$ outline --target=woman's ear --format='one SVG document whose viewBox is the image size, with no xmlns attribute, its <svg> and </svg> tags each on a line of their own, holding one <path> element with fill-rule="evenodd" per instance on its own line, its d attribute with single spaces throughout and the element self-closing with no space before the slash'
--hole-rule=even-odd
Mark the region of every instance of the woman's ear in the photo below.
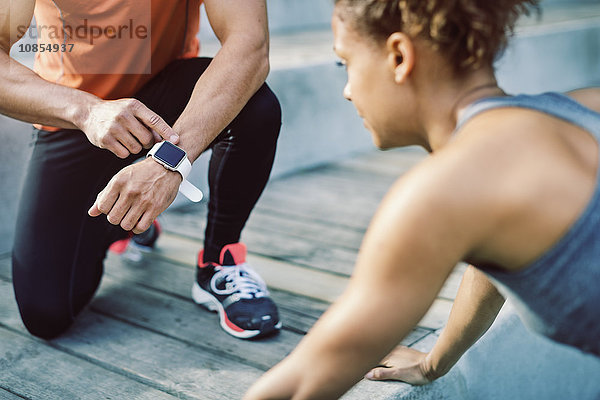
<svg viewBox="0 0 600 400">
<path fill-rule="evenodd" d="M 415 49 L 411 38 L 405 34 L 400 32 L 395 32 L 389 36 L 386 42 L 386 49 L 388 53 L 388 64 L 394 76 L 394 80 L 398 84 L 404 83 L 407 78 L 410 74 L 414 66 L 415 58 Z"/>
</svg>

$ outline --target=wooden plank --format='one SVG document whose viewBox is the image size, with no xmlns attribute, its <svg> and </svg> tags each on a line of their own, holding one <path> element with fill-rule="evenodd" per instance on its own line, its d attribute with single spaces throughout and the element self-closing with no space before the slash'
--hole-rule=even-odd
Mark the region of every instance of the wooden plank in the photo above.
<svg viewBox="0 0 600 400">
<path fill-rule="evenodd" d="M 145 268 L 153 270 L 148 274 L 135 274 L 135 265 L 131 265 L 113 256 L 110 256 L 111 262 L 107 268 L 108 273 L 116 272 L 115 277 L 119 279 L 124 279 L 131 280 L 156 289 L 176 294 L 184 298 L 188 298 L 187 291 L 188 285 L 186 278 L 175 278 L 175 276 L 183 274 L 184 267 L 169 264 L 159 260 L 145 264 Z M 417 327 L 429 329 L 437 329 L 445 325 L 453 302 L 443 299 L 436 299 L 429 311 L 419 323 Z M 298 324 L 297 315 L 288 314 L 290 309 L 285 302 L 278 301 L 278 299 L 274 292 L 273 298 L 278 304 L 284 325 L 287 326 L 296 323 L 294 331 L 299 332 L 305 332 L 311 327 L 323 311 L 318 311 L 311 316 L 304 315 L 309 319 L 304 321 L 302 325 Z M 297 311 L 304 311 L 304 307 L 298 307 Z M 167 282 L 162 285 L 157 285 L 156 282 Z M 145 278 L 152 275 L 150 279 Z M 169 281 L 166 275 L 170 276 Z M 114 264 L 111 268 L 110 264 Z"/>
<path fill-rule="evenodd" d="M 11 260 L 8 256 L 4 258 L 0 258 L 0 277 L 3 277 L 7 280 L 12 280 L 11 264 Z"/>
<path fill-rule="evenodd" d="M 101 292 L 92 303 L 93 310 L 109 314 L 117 318 L 129 321 L 140 326 L 159 331 L 164 334 L 182 341 L 205 346 L 206 339 L 211 338 L 207 345 L 220 354 L 225 354 L 234 359 L 243 356 L 241 361 L 258 368 L 267 369 L 286 356 L 297 344 L 301 340 L 302 336 L 284 330 L 279 335 L 255 341 L 241 341 L 223 333 L 218 326 L 216 318 L 209 313 L 199 312 L 194 305 L 188 302 L 143 289 L 122 284 L 110 279 L 105 279 Z M 432 330 L 420 328 L 416 328 L 401 342 L 406 345 L 410 345 L 429 334 Z"/>
<path fill-rule="evenodd" d="M 347 279 L 340 277 L 305 269 L 294 265 L 280 262 L 272 261 L 265 257 L 249 256 L 249 260 L 270 286 L 290 292 L 315 298 L 330 302 L 334 301 L 343 291 L 347 283 Z M 438 299 L 434 304 L 418 326 L 430 329 L 438 329 L 446 324 L 452 304 L 452 301 L 455 297 L 466 265 L 462 262 L 454 270 L 444 285 Z M 168 258 L 172 257 L 178 261 L 184 261 L 193 257 L 189 249 L 198 247 L 198 242 L 190 239 L 184 239 L 166 233 L 163 238 L 159 239 L 158 254 Z"/>
<path fill-rule="evenodd" d="M 192 268 L 175 265 L 159 260 L 143 259 L 138 263 L 130 262 L 119 257 L 111 254 L 106 263 L 106 276 L 111 277 L 121 282 L 128 282 L 131 286 L 136 285 L 177 297 L 191 304 L 190 292 L 194 277 Z M 284 323 L 284 328 L 299 333 L 305 333 L 328 307 L 329 303 L 277 290 L 272 290 L 270 294 L 279 307 L 280 314 Z M 0 277 L 10 282 L 10 265 L 8 260 L 0 261 Z M 201 308 L 192 303 L 192 309 L 208 316 L 216 324 L 217 319 L 214 314 L 206 312 Z"/>
<path fill-rule="evenodd" d="M 212 334 L 197 328 L 211 324 L 204 321 L 199 321 L 197 317 L 207 313 L 197 313 L 192 310 L 181 310 L 181 305 L 190 305 L 188 302 L 162 294 L 124 284 L 109 278 L 104 280 L 101 290 L 92 304 L 92 309 L 103 313 L 112 314 L 117 318 L 147 327 L 152 330 L 161 330 L 160 340 L 164 336 L 187 344 L 197 342 L 201 343 L 208 337 L 214 338 L 210 345 L 214 347 L 214 339 L 229 338 L 234 343 L 242 343 L 243 346 L 236 348 L 233 355 L 248 355 L 248 345 L 254 342 L 243 342 L 229 337 L 213 326 Z M 124 369 L 120 362 L 120 358 L 134 357 L 138 364 L 128 367 L 127 371 L 133 371 L 145 379 L 162 382 L 141 367 L 149 365 L 148 369 L 153 371 L 158 364 L 161 370 L 174 369 L 182 364 L 162 366 L 153 359 L 153 355 L 144 354 L 144 350 L 152 351 L 157 348 L 166 349 L 171 348 L 155 339 L 144 339 L 138 333 L 126 332 L 117 334 L 112 331 L 124 329 L 106 328 L 117 323 L 92 313 L 84 313 L 73 329 L 69 331 L 65 337 L 59 340 L 67 349 L 81 353 L 81 347 L 84 342 L 84 348 L 92 353 L 85 355 L 115 368 Z M 402 343 L 409 345 L 430 333 L 426 329 L 416 329 Z M 277 350 L 277 346 L 270 343 L 258 352 L 263 358 Z M 188 356 L 195 359 L 199 357 L 192 352 L 186 355 L 176 354 L 174 364 Z M 178 381 L 178 388 L 188 384 L 184 377 Z M 93 346 L 100 346 L 102 355 L 97 354 L 99 349 L 87 349 L 86 345 Z M 14 325 L 19 324 L 16 308 L 13 313 Z M 123 342 L 124 338 L 139 338 L 132 343 Z M 162 301 L 167 304 L 157 305 L 157 297 L 163 297 Z M 122 350 L 116 351 L 113 347 L 116 340 Z M 143 297 L 138 292 L 147 292 Z M 217 385 L 216 392 L 223 386 Z M 100 335 L 103 340 L 96 340 Z M 140 359 L 144 362 L 139 367 Z M 178 389 L 180 394 L 186 392 Z M 280 353 L 279 359 L 285 355 Z M 114 354 L 115 359 L 109 357 Z M 107 354 L 102 353 L 106 349 Z"/>
<path fill-rule="evenodd" d="M 25 398 L 12 393 L 12 392 L 9 391 L 2 388 L 0 388 L 0 400 L 20 400 Z"/>
<path fill-rule="evenodd" d="M 110 256 L 114 261 L 107 264 L 107 270 L 125 271 L 126 274 L 111 275 L 103 280 L 102 291 L 106 287 L 111 287 L 119 291 L 110 296 L 97 296 L 93 303 L 96 310 L 113 315 L 118 318 L 132 321 L 139 325 L 158 330 L 168 327 L 169 331 L 162 332 L 176 337 L 190 329 L 189 335 L 180 339 L 193 342 L 210 335 L 219 330 L 216 317 L 191 303 L 187 298 L 187 294 L 175 293 L 178 297 L 174 298 L 165 294 L 124 283 L 128 280 L 127 274 L 137 275 L 141 266 L 125 262 L 114 262 L 118 257 Z M 275 291 L 271 294 L 279 307 L 285 326 L 296 332 L 305 333 L 328 307 L 328 303 Z M 174 281 L 182 281 L 178 277 L 182 272 L 176 273 L 164 263 L 154 268 L 148 263 L 143 268 L 151 269 L 150 274 L 140 274 L 141 276 L 158 275 L 166 280 L 169 276 Z M 416 328 L 406 339 L 405 343 L 409 345 L 415 340 L 428 333 L 428 329 Z M 227 340 L 223 347 L 232 349 L 231 354 L 236 354 L 234 350 L 241 346 L 241 352 L 245 342 L 235 340 Z M 178 286 L 172 284 L 153 289 L 174 293 L 173 290 L 182 290 Z M 213 330 L 208 332 L 196 330 L 198 326 Z M 130 296 L 138 296 L 139 300 L 131 301 Z M 4 272 L 0 261 L 0 277 Z M 160 314 L 163 308 L 167 309 L 164 315 Z M 150 283 L 142 279 L 141 284 Z M 180 311 L 173 312 L 175 306 Z M 261 353 L 263 349 L 259 348 L 257 353 Z M 114 284 L 119 281 L 119 285 Z M 187 289 L 187 284 L 183 286 Z"/>
<path fill-rule="evenodd" d="M 136 325 L 161 334 L 202 348 L 220 357 L 225 356 L 232 360 L 237 360 L 251 366 L 265 370 L 288 354 L 300 340 L 303 335 L 285 330 L 278 335 L 258 340 L 246 341 L 235 338 L 223 332 L 219 325 L 217 315 L 207 311 L 191 302 L 121 282 L 107 276 L 102 285 L 102 289 L 91 304 L 92 310 Z"/>
<path fill-rule="evenodd" d="M 439 333 L 440 332 L 436 331 L 435 332 L 431 332 L 430 334 L 423 337 L 414 343 L 411 347 L 417 350 L 424 352 L 428 352 L 432 349 L 436 342 L 439 337 Z"/>
<path fill-rule="evenodd" d="M 331 246 L 355 250 L 359 247 L 363 233 L 383 195 L 396 177 L 386 177 L 382 179 L 369 171 L 359 171 L 333 166 L 318 169 L 270 183 L 254 211 L 243 234 L 243 238 L 251 247 L 252 251 L 274 258 L 348 275 L 351 271 L 355 257 L 341 249 L 331 248 Z M 166 229 L 197 238 L 202 238 L 206 213 L 205 207 L 191 206 L 178 212 L 169 212 L 164 215 Z M 299 242 L 297 238 L 305 239 Z"/>
<path fill-rule="evenodd" d="M 374 174 L 383 175 L 399 176 L 401 174 L 405 173 L 427 157 L 428 153 L 420 148 L 403 149 L 399 149 L 383 151 L 375 151 L 363 154 L 359 157 L 350 157 L 335 163 L 338 165 L 347 169 L 359 169 L 363 171 L 368 171 Z"/>
<path fill-rule="evenodd" d="M 168 394 L 110 371 L 86 361 L 53 348 L 40 341 L 10 331 L 0 326 L 0 380 L 0 385 L 23 397 L 39 400 L 70 399 L 105 399 L 130 398 L 151 400 L 156 399 L 175 399 Z"/>
<path fill-rule="evenodd" d="M 257 255 L 249 254 L 247 260 L 266 282 L 269 287 L 329 302 L 334 301 L 342 292 L 347 284 L 348 278 L 316 270 L 309 269 L 288 263 Z M 196 265 L 190 260 L 195 260 L 197 251 L 202 245 L 202 241 L 177 236 L 165 232 L 158 240 L 154 255 L 183 264 Z"/>
<path fill-rule="evenodd" d="M 291 239 L 300 238 L 311 242 L 315 242 L 325 246 L 334 246 L 347 249 L 356 250 L 360 247 L 366 228 L 366 226 L 361 229 L 353 228 L 315 221 L 312 221 L 305 218 L 294 218 L 284 214 L 281 214 L 274 210 L 265 211 L 261 209 L 257 209 L 251 215 L 245 229 L 250 230 L 260 229 L 266 232 L 272 232 L 277 235 L 282 235 Z"/>
<path fill-rule="evenodd" d="M 178 397 L 200 399 L 240 398 L 247 387 L 265 371 L 249 366 L 242 357 L 231 358 L 213 348 L 214 339 L 209 342 L 210 335 L 198 336 L 196 341 L 184 341 L 116 320 L 94 312 L 84 311 L 66 334 L 49 342 L 52 347 L 98 365 L 136 381 Z M 0 312 L 2 324 L 25 333 L 15 306 L 3 306 Z M 139 308 L 149 309 L 164 316 L 170 310 L 147 307 L 139 303 L 140 299 L 121 294 L 121 305 L 137 304 Z M 12 291 L 8 283 L 0 282 L 0 298 L 3 304 L 9 304 Z M 97 298 L 101 299 L 106 296 L 102 290 Z M 270 351 L 277 352 L 276 346 L 270 346 Z M 95 300 L 91 308 L 97 308 Z M 216 326 L 212 333 L 218 333 Z M 256 343 L 248 342 L 249 346 Z"/>
<path fill-rule="evenodd" d="M 285 331 L 277 337 L 253 341 L 242 341 L 224 333 L 218 323 L 217 315 L 198 306 L 187 298 L 176 297 L 132 284 L 126 279 L 109 275 L 104 277 L 101 287 L 91 304 L 92 310 L 110 316 L 188 343 L 194 343 L 211 351 L 230 355 L 232 359 L 237 359 L 261 368 L 266 369 L 285 356 L 301 338 L 299 334 Z M 10 309 L 2 308 L 2 320 L 10 320 L 14 326 L 20 326 L 20 319 L 12 298 L 12 290 L 5 289 L 5 301 L 15 306 Z M 304 322 L 306 330 L 312 325 L 317 317 L 305 316 L 308 321 Z M 9 283 L 0 281 L 0 287 L 9 287 Z M 162 277 L 168 277 L 170 272 L 166 271 Z M 240 353 L 245 356 L 240 359 Z M 125 264 L 121 266 L 127 268 Z"/>
<path fill-rule="evenodd" d="M 364 183 L 360 182 L 349 183 L 345 186 L 338 186 L 332 189 L 332 184 L 322 177 L 309 181 L 290 184 L 293 189 L 273 185 L 267 189 L 257 204 L 257 209 L 263 209 L 267 212 L 279 212 L 313 221 L 319 221 L 327 224 L 358 229 L 364 229 L 368 224 L 387 190 L 391 186 L 391 182 L 378 190 L 366 188 Z"/>
<path fill-rule="evenodd" d="M 348 278 L 302 267 L 292 264 L 257 255 L 249 254 L 247 259 L 254 268 L 265 280 L 269 287 L 325 301 L 330 303 L 340 296 L 348 282 Z M 183 264 L 193 265 L 190 261 L 196 259 L 196 249 L 201 248 L 202 242 L 198 240 L 177 236 L 170 233 L 164 233 L 159 239 L 157 246 L 153 254 L 166 260 L 174 261 Z M 466 265 L 460 262 L 449 276 L 438 297 L 452 301 L 456 296 Z"/>
<path fill-rule="evenodd" d="M 308 221 L 321 221 L 329 225 L 351 226 L 364 230 L 377 206 L 395 178 L 387 178 L 382 182 L 373 183 L 379 178 L 372 174 L 363 174 L 362 178 L 358 179 L 355 173 L 336 169 L 332 167 L 327 167 L 297 175 L 287 177 L 282 180 L 277 180 L 270 182 L 258 203 L 255 211 L 263 210 L 267 213 L 274 211 L 289 215 L 306 217 Z M 189 214 L 204 207 L 190 205 L 184 209 L 180 209 L 180 213 Z M 341 179 L 336 176 L 341 174 L 345 175 Z"/>
<path fill-rule="evenodd" d="M 464 272 L 468 264 L 461 262 L 456 266 L 447 279 L 439 294 L 438 293 L 438 298 L 442 298 L 444 299 L 453 301 L 456 297 Z"/>
<path fill-rule="evenodd" d="M 242 234 L 242 240 L 247 244 L 249 249 L 252 253 L 299 265 L 348 276 L 354 265 L 356 254 L 354 250 L 325 245 L 321 243 L 278 234 L 257 227 L 252 229 L 245 229 Z M 198 219 L 191 215 L 176 213 L 170 213 L 161 217 L 165 231 L 197 239 L 202 239 L 204 235 L 202 229 L 199 224 L 204 224 L 204 219 Z"/>
<path fill-rule="evenodd" d="M 106 268 L 107 273 L 118 279 L 133 282 L 165 292 L 171 293 L 185 299 L 189 299 L 189 291 L 194 278 L 193 268 L 168 263 L 157 259 L 140 263 L 130 263 L 115 255 L 110 255 L 107 259 Z M 273 291 L 273 299 L 277 302 L 284 325 L 292 328 L 296 332 L 306 332 L 321 314 L 325 308 L 323 304 L 318 305 L 317 310 L 308 313 L 304 312 L 310 307 L 296 305 L 293 309 L 286 306 L 286 302 L 277 297 L 277 293 Z M 438 329 L 445 326 L 452 306 L 452 301 L 438 297 L 424 318 L 419 322 L 418 327 L 430 329 Z M 302 304 L 310 303 L 311 299 L 299 298 Z"/>
<path fill-rule="evenodd" d="M 109 255 L 106 265 L 106 272 L 117 279 L 137 283 L 150 288 L 177 295 L 181 298 L 188 299 L 190 287 L 193 280 L 193 269 L 178 265 L 168 263 L 161 260 L 154 260 L 141 263 L 132 263 L 114 255 Z M 307 307 L 307 303 L 314 303 L 310 299 L 299 297 L 295 306 L 291 307 L 286 306 L 286 301 L 277 296 L 277 292 L 273 291 L 272 296 L 279 306 L 281 316 L 285 326 L 289 327 L 295 332 L 305 333 L 318 318 L 326 307 L 323 303 L 317 304 L 316 308 Z M 416 326 L 428 329 L 438 329 L 445 326 L 452 306 L 452 301 L 438 297 L 424 318 Z"/>
<path fill-rule="evenodd" d="M 130 263 L 114 255 L 109 255 L 106 265 L 107 274 L 123 282 L 135 283 L 165 293 L 174 295 L 191 303 L 190 295 L 192 284 L 194 280 L 194 268 L 170 263 L 157 259 L 153 259 L 140 263 Z M 306 332 L 320 315 L 325 307 L 321 301 L 311 299 L 273 290 L 271 294 L 278 305 L 285 328 L 291 328 L 295 331 Z M 291 308 L 286 306 L 287 302 L 281 300 L 287 300 L 291 296 L 295 296 L 297 304 L 303 304 L 303 307 Z"/>
<path fill-rule="evenodd" d="M 260 230 L 273 233 L 294 239 L 301 238 L 311 242 L 351 249 L 359 249 L 366 227 L 355 228 L 302 218 L 291 216 L 284 211 L 280 212 L 276 210 L 267 210 L 257 207 L 252 213 L 245 227 L 245 231 Z M 206 223 L 206 206 L 196 206 L 188 212 L 182 212 L 168 211 L 161 217 L 165 230 L 177 233 L 181 223 L 191 228 L 193 237 L 202 238 Z"/>
<path fill-rule="evenodd" d="M 432 329 L 439 329 L 445 326 L 448 320 L 452 306 L 453 302 L 449 300 L 437 298 L 432 305 L 428 311 L 422 319 L 417 325 L 418 326 L 423 328 Z"/>
</svg>

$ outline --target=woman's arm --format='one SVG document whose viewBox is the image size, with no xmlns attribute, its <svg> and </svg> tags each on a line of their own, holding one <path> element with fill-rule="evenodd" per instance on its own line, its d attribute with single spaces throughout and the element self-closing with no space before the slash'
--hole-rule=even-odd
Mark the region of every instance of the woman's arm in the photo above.
<svg viewBox="0 0 600 400">
<path fill-rule="evenodd" d="M 469 348 L 487 331 L 495 319 L 505 300 L 484 274 L 470 265 L 465 272 L 447 324 L 430 353 L 424 353 L 402 346 L 397 347 L 381 363 L 385 367 L 379 367 L 370 371 L 367 377 L 374 380 L 398 380 L 418 385 L 430 382 L 446 374 Z"/>
<path fill-rule="evenodd" d="M 290 356 L 264 375 L 248 392 L 245 399 L 297 399 L 338 398 L 353 385 L 403 338 L 418 323 L 432 303 L 451 270 L 464 254 L 472 240 L 472 224 L 458 222 L 465 217 L 461 213 L 471 205 L 465 203 L 466 190 L 448 190 L 448 185 L 457 189 L 455 180 L 448 180 L 443 172 L 433 179 L 417 174 L 395 185 L 380 207 L 365 237 L 353 276 L 345 293 L 322 317 Z"/>
</svg>

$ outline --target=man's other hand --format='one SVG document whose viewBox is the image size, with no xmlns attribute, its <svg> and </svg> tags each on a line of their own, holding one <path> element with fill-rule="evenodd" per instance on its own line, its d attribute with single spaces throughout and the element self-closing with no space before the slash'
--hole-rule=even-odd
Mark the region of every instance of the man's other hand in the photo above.
<svg viewBox="0 0 600 400">
<path fill-rule="evenodd" d="M 150 149 L 155 142 L 163 140 L 168 140 L 175 144 L 178 144 L 179 137 L 171 127 L 158 115 L 149 109 L 139 100 L 126 98 L 117 100 L 102 100 L 91 106 L 81 127 L 90 142 L 97 147 L 109 150 L 120 158 L 125 158 L 132 154 L 139 154 L 143 148 Z"/>
<path fill-rule="evenodd" d="M 126 167 L 117 173 L 110 181 L 102 192 L 98 194 L 97 199 L 88 212 L 90 216 L 95 217 L 105 213 L 109 222 L 114 225 L 120 225 L 125 231 L 132 231 L 137 234 L 146 231 L 155 219 L 161 213 L 172 203 L 175 198 L 182 180 L 181 174 L 168 170 L 152 159 L 147 159 L 143 161 Z"/>
</svg>

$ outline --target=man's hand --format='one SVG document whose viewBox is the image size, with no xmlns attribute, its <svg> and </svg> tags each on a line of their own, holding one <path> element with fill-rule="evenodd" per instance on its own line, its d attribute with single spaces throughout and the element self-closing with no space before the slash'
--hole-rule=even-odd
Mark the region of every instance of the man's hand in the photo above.
<svg viewBox="0 0 600 400">
<path fill-rule="evenodd" d="M 168 140 L 177 145 L 179 137 L 171 127 L 159 116 L 136 99 L 120 99 L 109 101 L 101 100 L 90 107 L 86 117 L 80 127 L 91 143 L 100 148 L 107 149 L 112 152 L 120 158 L 125 158 L 132 154 L 138 154 L 144 148 L 148 149 L 156 142 L 163 140 Z"/>
<path fill-rule="evenodd" d="M 405 382 L 414 385 L 424 385 L 436 379 L 429 365 L 427 354 L 401 345 L 390 352 L 382 361 L 379 366 L 366 373 L 365 378 L 373 380 L 396 380 Z"/>
<path fill-rule="evenodd" d="M 169 171 L 150 158 L 124 168 L 113 177 L 103 191 L 99 193 L 95 202 L 88 212 L 90 216 L 95 217 L 105 213 L 109 222 L 114 225 L 120 225 L 125 231 L 132 231 L 137 234 L 143 232 L 148 229 L 157 216 L 169 206 L 175 198 L 183 177 L 177 172 Z"/>
</svg>

